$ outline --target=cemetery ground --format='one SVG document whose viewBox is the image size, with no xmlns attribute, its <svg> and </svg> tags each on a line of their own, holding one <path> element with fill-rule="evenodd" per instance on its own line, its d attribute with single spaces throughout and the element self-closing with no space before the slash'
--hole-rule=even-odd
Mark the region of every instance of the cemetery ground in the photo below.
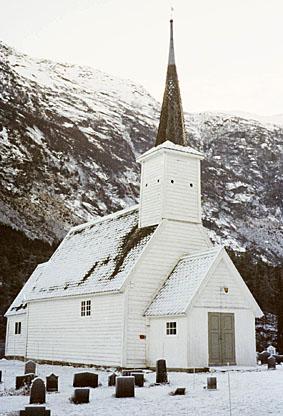
<svg viewBox="0 0 283 416">
<path fill-rule="evenodd" d="M 231 416 L 251 416 L 283 415 L 283 365 L 277 365 L 277 370 L 267 370 L 266 364 L 255 368 L 228 368 L 217 368 L 213 374 L 205 373 L 190 374 L 183 372 L 168 372 L 169 385 L 151 386 L 155 381 L 155 372 L 146 373 L 144 387 L 135 387 L 135 398 L 115 398 L 115 387 L 108 387 L 108 377 L 112 371 L 92 368 L 78 368 L 63 366 L 37 364 L 37 375 L 46 382 L 46 377 L 52 373 L 59 375 L 59 393 L 46 393 L 46 408 L 51 409 L 51 416 L 116 416 L 120 415 L 143 416 L 184 416 L 188 415 L 199 416 L 211 415 L 216 416 L 230 415 L 229 404 L 229 378 L 230 380 L 231 402 Z M 12 361 L 1 359 L 0 364 L 3 382 L 0 386 L 0 416 L 16 416 L 20 410 L 29 404 L 29 396 L 15 395 L 15 377 L 24 373 L 24 363 L 20 361 Z M 73 374 L 83 371 L 88 371 L 98 374 L 99 387 L 90 389 L 90 403 L 77 405 L 70 402 L 70 398 L 74 392 L 73 383 Z M 217 377 L 217 391 L 205 390 L 207 377 L 212 375 Z M 186 387 L 186 396 L 171 396 L 170 393 L 178 387 Z"/>
</svg>

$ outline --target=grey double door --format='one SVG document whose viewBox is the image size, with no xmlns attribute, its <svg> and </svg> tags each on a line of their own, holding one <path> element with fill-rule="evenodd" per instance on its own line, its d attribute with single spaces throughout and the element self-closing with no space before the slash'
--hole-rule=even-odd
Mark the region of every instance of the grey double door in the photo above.
<svg viewBox="0 0 283 416">
<path fill-rule="evenodd" d="M 208 312 L 208 330 L 209 352 L 209 365 L 227 365 L 236 364 L 235 359 L 235 338 L 234 313 L 226 313 Z"/>
</svg>

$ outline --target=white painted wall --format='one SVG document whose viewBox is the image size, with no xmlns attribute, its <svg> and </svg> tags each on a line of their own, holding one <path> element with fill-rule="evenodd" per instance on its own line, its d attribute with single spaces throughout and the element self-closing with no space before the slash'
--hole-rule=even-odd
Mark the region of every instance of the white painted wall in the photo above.
<svg viewBox="0 0 283 416">
<path fill-rule="evenodd" d="M 242 292 L 225 261 L 222 259 L 216 266 L 209 280 L 194 302 L 194 305 L 188 312 L 187 318 L 175 317 L 178 323 L 180 329 L 177 340 L 181 342 L 173 346 L 174 342 L 171 345 L 164 336 L 164 329 L 166 321 L 174 320 L 174 317 L 166 318 L 149 318 L 148 335 L 149 333 L 148 348 L 148 360 L 150 365 L 153 366 L 156 359 L 160 358 L 164 358 L 168 360 L 168 367 L 182 368 L 205 367 L 209 366 L 208 329 L 208 313 L 212 312 L 233 313 L 235 325 L 235 346 L 236 364 L 240 366 L 252 366 L 256 365 L 255 322 L 255 316 L 246 297 Z M 228 287 L 229 291 L 226 295 L 222 287 Z"/>
<path fill-rule="evenodd" d="M 172 151 L 167 149 L 160 149 L 142 160 L 141 184 L 140 193 L 140 227 L 143 227 L 155 224 L 159 224 L 162 218 L 201 223 L 201 200 L 200 177 L 200 161 L 199 157 L 188 153 Z"/>
<path fill-rule="evenodd" d="M 57 298 L 43 301 L 29 303 L 29 311 L 27 356 L 31 358 L 47 360 L 102 365 L 117 366 L 121 365 L 123 328 L 123 294 L 109 294 L 107 295 L 80 297 Z M 81 317 L 81 300 L 92 300 L 92 311 L 91 316 Z"/>
<path fill-rule="evenodd" d="M 124 358 L 124 365 L 128 367 L 147 367 L 146 346 L 146 340 L 141 340 L 140 335 L 146 335 L 146 329 L 144 313 L 146 308 L 153 299 L 182 255 L 208 249 L 212 245 L 201 225 L 185 222 L 163 220 L 146 247 L 136 267 L 131 275 L 127 291 L 127 296 L 128 300 L 127 304 L 126 321 L 126 354 Z"/>
<path fill-rule="evenodd" d="M 240 366 L 252 366 L 256 365 L 255 327 L 255 319 L 252 311 L 247 309 L 224 308 L 200 308 L 196 307 L 191 310 L 188 315 L 188 360 L 187 367 L 208 367 L 208 312 L 217 312 L 234 313 L 235 325 L 235 346 L 236 364 Z"/>
<path fill-rule="evenodd" d="M 5 351 L 5 356 L 17 356 L 24 357 L 26 352 L 26 313 L 21 314 L 11 315 L 7 318 L 6 340 Z M 15 322 L 21 322 L 21 334 L 15 334 Z"/>
<path fill-rule="evenodd" d="M 142 163 L 140 197 L 139 222 L 139 227 L 144 227 L 160 223 L 162 211 L 162 200 L 164 180 L 164 173 L 165 161 L 162 153 L 157 152 L 149 159 Z"/>
<path fill-rule="evenodd" d="M 170 317 L 166 318 L 151 318 L 149 321 L 149 326 L 147 327 L 148 335 L 148 365 L 151 367 L 155 367 L 157 359 L 166 359 L 167 367 L 170 368 L 182 368 L 187 367 L 187 342 L 188 336 L 187 329 L 187 317 Z M 166 322 L 176 322 L 177 326 L 177 335 L 166 335 Z"/>
<path fill-rule="evenodd" d="M 200 223 L 201 221 L 201 201 L 200 197 L 201 193 L 200 186 L 200 160 L 189 154 L 184 153 L 176 154 L 169 151 L 165 153 L 165 165 L 164 186 L 163 201 L 162 218 L 163 218 L 195 222 Z"/>
</svg>

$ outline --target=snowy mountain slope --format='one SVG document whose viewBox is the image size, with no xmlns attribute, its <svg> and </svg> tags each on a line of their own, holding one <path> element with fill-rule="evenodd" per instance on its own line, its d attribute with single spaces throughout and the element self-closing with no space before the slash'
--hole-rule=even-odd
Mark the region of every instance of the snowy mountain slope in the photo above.
<svg viewBox="0 0 283 416">
<path fill-rule="evenodd" d="M 129 81 L 119 79 L 90 68 L 32 59 L 0 43 L 0 154 L 1 160 L 0 183 L 0 222 L 22 231 L 30 238 L 37 238 L 51 242 L 60 240 L 72 224 L 80 223 L 98 215 L 103 215 L 134 204 L 138 201 L 139 183 L 139 167 L 135 161 L 135 157 L 152 146 L 156 134 L 160 105 L 143 88 Z M 206 158 L 202 164 L 203 210 L 205 223 L 211 230 L 212 237 L 234 249 L 252 249 L 273 263 L 278 263 L 282 255 L 283 238 L 279 228 L 282 221 L 280 164 L 283 129 L 280 125 L 267 124 L 227 114 L 200 113 L 186 115 L 186 124 L 190 145 L 205 152 Z"/>
</svg>

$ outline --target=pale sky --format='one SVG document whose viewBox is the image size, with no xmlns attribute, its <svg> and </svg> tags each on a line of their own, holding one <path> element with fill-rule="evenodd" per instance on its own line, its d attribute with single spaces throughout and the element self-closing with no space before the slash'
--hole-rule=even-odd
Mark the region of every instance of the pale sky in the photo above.
<svg viewBox="0 0 283 416">
<path fill-rule="evenodd" d="M 175 51 L 184 109 L 188 111 L 242 111 L 264 115 L 283 114 L 283 0 L 111 0 L 0 0 L 0 40 L 34 57 L 49 58 L 58 61 L 88 65 L 120 77 L 128 78 L 144 86 L 158 100 L 162 99 L 168 54 L 170 7 L 174 3 Z"/>
</svg>

